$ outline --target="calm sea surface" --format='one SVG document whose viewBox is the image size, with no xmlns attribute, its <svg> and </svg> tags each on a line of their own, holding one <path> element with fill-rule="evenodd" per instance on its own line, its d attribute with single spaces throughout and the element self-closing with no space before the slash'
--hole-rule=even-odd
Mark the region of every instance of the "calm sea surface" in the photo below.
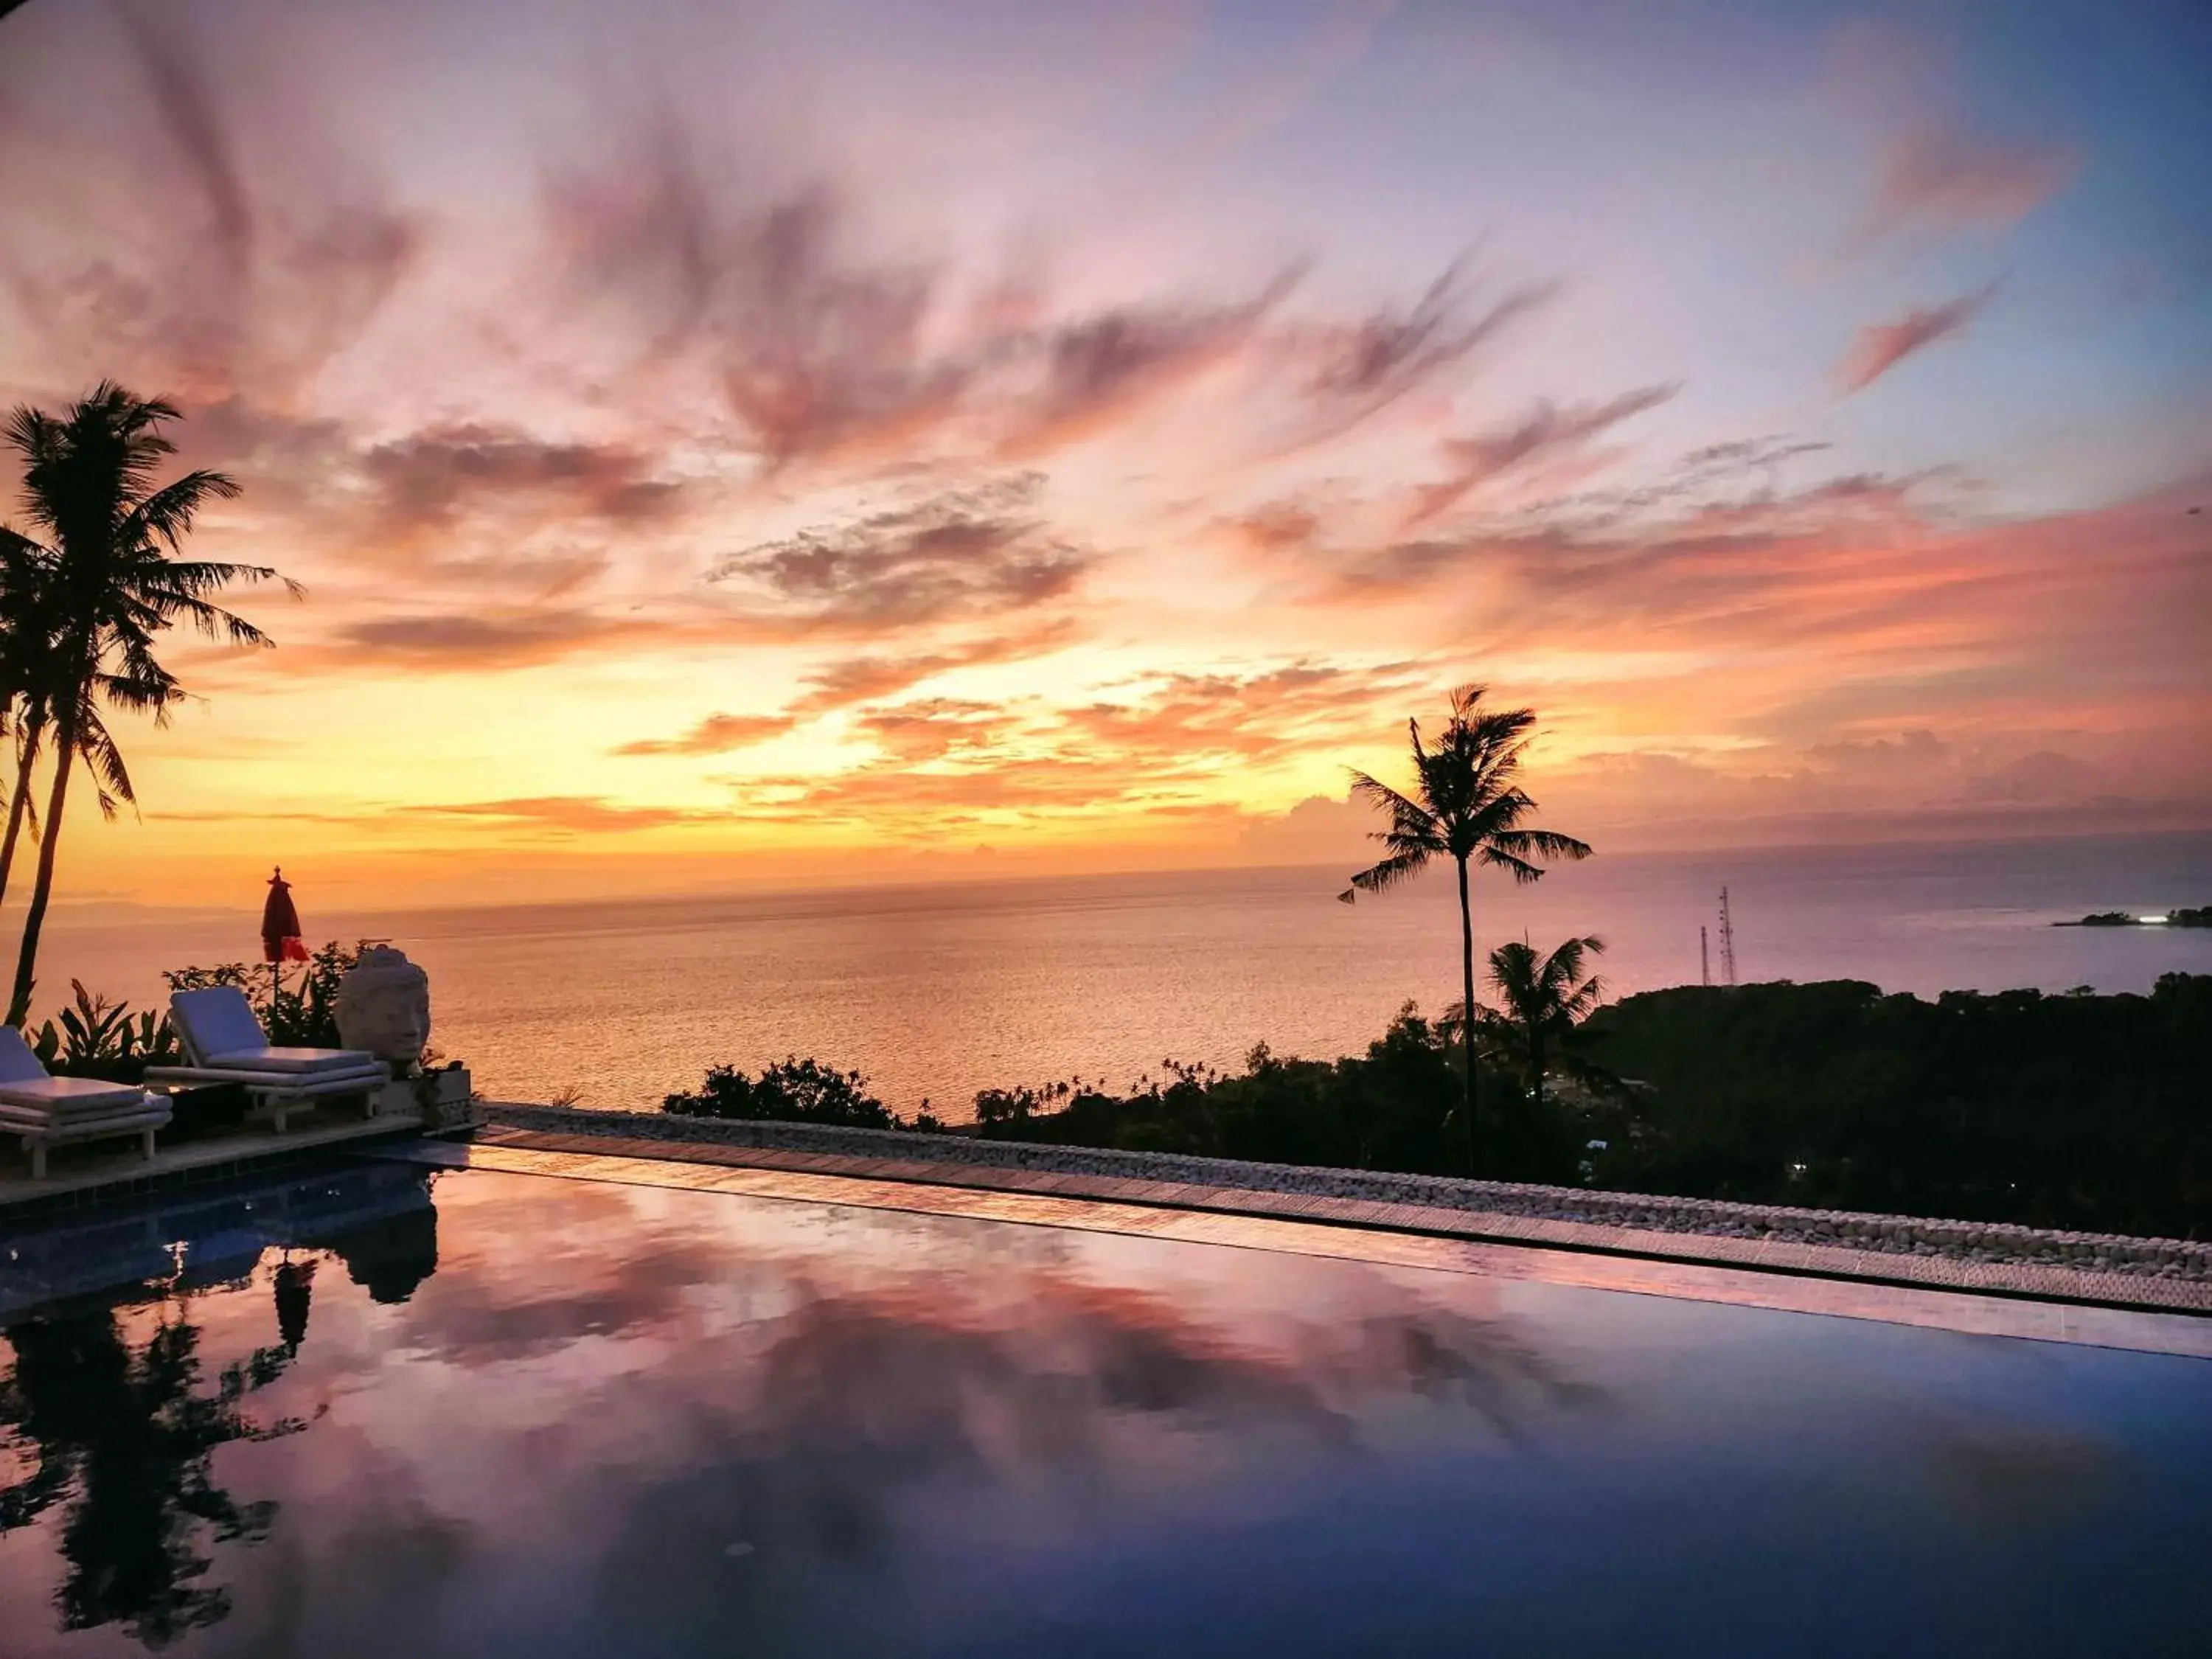
<svg viewBox="0 0 2212 1659">
<path fill-rule="evenodd" d="M 1359 1050 L 1409 999 L 1433 1012 L 1456 996 L 1456 919 L 1448 878 L 1347 907 L 1335 902 L 1343 869 L 1191 872 L 371 915 L 323 913 L 308 870 L 295 872 L 311 938 L 390 938 L 431 972 L 436 1048 L 467 1061 L 493 1098 L 543 1100 L 573 1091 L 586 1106 L 647 1110 L 718 1062 L 757 1066 L 795 1053 L 864 1071 L 891 1106 L 967 1118 L 977 1088 L 1082 1076 L 1124 1085 L 1174 1059 L 1232 1066 L 1255 1042 L 1316 1057 Z M 1583 932 L 1607 939 L 1606 975 L 1619 994 L 1699 979 L 1698 927 L 1712 927 L 1713 976 L 1722 978 L 1716 911 L 1720 887 L 1730 889 L 1740 980 L 1856 978 L 1927 995 L 1945 988 L 2145 991 L 2163 971 L 2212 972 L 2212 931 L 2054 929 L 2052 921 L 2113 908 L 2142 912 L 2212 902 L 2212 835 L 1989 845 L 1601 857 L 1520 890 L 1490 875 L 1478 880 L 1478 938 L 1486 947 L 1525 933 L 1541 947 Z M 255 955 L 259 893 L 238 912 L 53 927 L 41 964 L 40 1016 L 61 1000 L 72 976 L 139 1003 L 160 999 L 160 969 Z"/>
</svg>

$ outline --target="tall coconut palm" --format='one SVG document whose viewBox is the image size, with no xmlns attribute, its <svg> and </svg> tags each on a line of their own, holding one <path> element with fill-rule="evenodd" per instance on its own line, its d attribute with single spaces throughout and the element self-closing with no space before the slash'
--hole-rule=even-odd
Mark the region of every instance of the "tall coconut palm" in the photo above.
<svg viewBox="0 0 2212 1659">
<path fill-rule="evenodd" d="M 1546 1072 L 1553 1064 L 1580 1081 L 1601 1086 L 1614 1083 L 1610 1073 L 1583 1059 L 1573 1048 L 1577 1028 L 1601 1002 L 1606 988 L 1601 976 L 1583 975 L 1587 959 L 1606 949 L 1601 938 L 1587 936 L 1565 940 L 1541 957 L 1528 941 L 1509 942 L 1489 953 L 1487 977 L 1500 1006 L 1478 1011 L 1477 1024 L 1480 1038 L 1494 1054 L 1522 1072 L 1540 1109 Z"/>
<path fill-rule="evenodd" d="M 4 900 L 22 831 L 27 827 L 35 839 L 40 820 L 31 795 L 35 768 L 52 714 L 54 653 L 50 611 L 56 595 L 49 561 L 38 544 L 0 526 L 0 736 L 13 740 L 16 766 L 3 832 L 0 830 L 0 900 Z M 136 802 L 129 772 L 99 713 L 98 694 L 82 711 L 76 733 L 76 753 L 95 776 L 102 816 L 112 818 L 118 802 Z M 93 690 L 119 707 L 161 707 L 182 694 L 156 667 L 149 678 L 143 665 L 136 675 L 98 676 Z"/>
<path fill-rule="evenodd" d="M 1413 794 L 1401 793 L 1361 771 L 1352 773 L 1353 796 L 1388 813 L 1390 827 L 1373 835 L 1387 848 L 1384 859 L 1353 877 L 1340 899 L 1351 903 L 1358 892 L 1383 892 L 1421 872 L 1433 859 L 1449 858 L 1456 866 L 1462 950 L 1463 1009 L 1476 1007 L 1470 863 L 1501 869 L 1522 884 L 1540 878 L 1545 860 L 1585 860 L 1592 848 L 1565 835 L 1524 826 L 1537 805 L 1516 781 L 1538 717 L 1530 710 L 1483 708 L 1484 687 L 1466 684 L 1451 692 L 1449 716 L 1433 749 L 1425 744 L 1418 719 L 1408 721 L 1414 781 Z M 1465 1078 L 1463 1115 L 1470 1170 L 1474 1170 L 1479 1085 L 1474 1042 L 1462 1024 Z"/>
<path fill-rule="evenodd" d="M 46 635 L 42 611 L 46 592 L 45 573 L 38 544 L 5 526 L 0 526 L 0 738 L 12 744 L 16 769 L 10 789 L 4 836 L 0 836 L 0 902 L 4 900 L 15 851 L 31 804 L 31 784 L 43 732 L 44 704 L 40 692 Z"/>
<path fill-rule="evenodd" d="M 52 735 L 52 780 L 8 1018 L 19 1024 L 28 1012 L 39 941 L 50 898 L 73 764 L 91 758 L 107 787 L 128 792 L 128 778 L 101 720 L 101 706 L 151 713 L 160 723 L 181 691 L 153 653 L 159 635 L 179 622 L 189 622 L 210 636 L 244 646 L 270 643 L 261 631 L 210 599 L 232 583 L 277 579 L 268 568 L 177 558 L 200 508 L 212 500 L 236 495 L 240 486 L 222 473 L 198 470 L 157 486 L 155 469 L 174 448 L 161 429 L 181 415 L 165 400 L 140 398 L 106 381 L 59 416 L 20 406 L 7 417 L 0 436 L 21 459 L 25 511 L 42 541 L 36 562 L 43 568 L 41 613 L 47 633 L 43 683 L 36 693 Z"/>
</svg>

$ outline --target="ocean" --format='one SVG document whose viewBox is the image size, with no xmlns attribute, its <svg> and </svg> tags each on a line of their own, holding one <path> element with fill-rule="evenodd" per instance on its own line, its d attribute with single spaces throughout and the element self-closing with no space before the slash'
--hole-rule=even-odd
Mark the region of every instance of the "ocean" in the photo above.
<svg viewBox="0 0 2212 1659">
<path fill-rule="evenodd" d="M 435 1048 L 468 1063 L 489 1097 L 647 1111 L 720 1062 L 750 1068 L 794 1054 L 862 1071 L 893 1109 L 968 1119 L 977 1089 L 1083 1077 L 1127 1085 L 1174 1060 L 1233 1067 L 1254 1044 L 1316 1058 L 1359 1051 L 1408 1000 L 1433 1013 L 1457 996 L 1457 920 L 1449 872 L 1389 895 L 1339 904 L 1342 867 L 1174 872 L 352 915 L 317 913 L 312 870 L 294 872 L 309 939 L 389 939 L 431 974 Z M 2212 972 L 2212 930 L 2057 928 L 2049 924 L 2094 911 L 2212 904 L 2212 836 L 2202 833 L 1993 844 L 1601 856 L 1519 890 L 1488 872 L 1476 884 L 1478 945 L 1524 935 L 1544 949 L 1574 933 L 1607 940 L 1601 968 L 1615 995 L 1698 981 L 1701 923 L 1721 981 L 1718 893 L 1729 887 L 1740 981 L 1855 978 L 1928 996 L 1946 988 L 2146 991 L 2164 971 Z M 148 911 L 127 921 L 56 919 L 42 956 L 37 1018 L 60 1005 L 72 977 L 142 1006 L 161 998 L 161 969 L 258 956 L 258 891 L 234 913 Z"/>
</svg>

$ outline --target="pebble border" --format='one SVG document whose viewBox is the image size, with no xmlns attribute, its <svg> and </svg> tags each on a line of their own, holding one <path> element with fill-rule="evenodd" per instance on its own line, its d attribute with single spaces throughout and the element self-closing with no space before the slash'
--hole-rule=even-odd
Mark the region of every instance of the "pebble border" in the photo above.
<svg viewBox="0 0 2212 1659">
<path fill-rule="evenodd" d="M 2052 1231 L 2008 1224 L 1934 1219 L 1412 1175 L 981 1139 L 971 1136 L 592 1110 L 521 1103 L 489 1103 L 483 1109 L 490 1123 L 517 1129 L 635 1140 L 720 1144 L 843 1156 L 1182 1183 L 1223 1188 L 1316 1195 L 1675 1234 L 1841 1248 L 1859 1252 L 2200 1283 L 2212 1282 L 2212 1243 Z"/>
</svg>

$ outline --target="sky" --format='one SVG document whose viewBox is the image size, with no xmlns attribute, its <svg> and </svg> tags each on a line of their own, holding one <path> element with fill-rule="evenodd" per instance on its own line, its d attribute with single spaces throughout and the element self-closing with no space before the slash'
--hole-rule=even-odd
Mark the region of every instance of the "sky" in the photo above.
<svg viewBox="0 0 2212 1659">
<path fill-rule="evenodd" d="M 166 729 L 123 725 L 140 807 L 106 824 L 80 801 L 62 854 L 64 901 L 229 902 L 280 860 L 328 903 L 564 896 L 738 884 L 1358 859 L 1366 822 L 1344 799 L 1347 766 L 1403 778 L 1405 725 L 1468 680 L 1542 717 L 1528 779 L 1544 823 L 1609 849 L 2013 836 L 2212 824 L 2212 298 L 2211 14 L 2193 4 L 1320 3 L 31 3 L 0 20 L 0 403 L 58 406 L 106 375 L 180 406 L 179 465 L 222 467 L 245 492 L 204 517 L 195 552 L 275 566 L 306 588 L 237 593 L 275 648 L 245 652 L 175 635 L 168 659 L 194 696 Z"/>
</svg>

